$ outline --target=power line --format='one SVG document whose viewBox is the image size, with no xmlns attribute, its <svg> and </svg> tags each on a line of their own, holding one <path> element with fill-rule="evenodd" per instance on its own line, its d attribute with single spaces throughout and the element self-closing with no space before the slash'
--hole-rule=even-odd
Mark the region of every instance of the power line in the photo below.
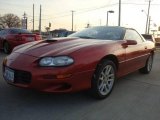
<svg viewBox="0 0 160 120">
<path fill-rule="evenodd" d="M 120 4 L 118 3 L 114 3 L 112 4 L 107 4 L 102 6 L 89 8 L 77 9 L 76 11 L 76 15 L 78 15 L 93 11 L 105 8 L 114 6 Z M 46 20 L 54 19 L 63 18 L 69 16 L 71 16 L 71 13 L 68 12 L 68 13 L 65 12 L 67 11 L 53 14 L 55 17 L 50 17 L 42 19 L 43 21 Z M 139 3 L 125 2 L 120 3 L 123 5 L 130 5 L 128 4 L 133 5 L 149 5 L 145 3 Z M 23 5 L 19 5 L 14 3 L 6 3 L 4 4 L 8 4 L 12 5 L 10 4 L 17 6 L 21 6 Z M 42 17 L 49 16 L 53 16 L 51 15 L 42 14 Z M 29 19 L 30 18 L 34 17 L 32 15 L 28 15 Z M 153 5 L 160 5 L 160 4 L 150 4 Z M 36 18 L 40 17 L 36 15 L 35 15 Z M 0 8 L 0 10 L 3 10 L 3 8 Z M 37 18 L 35 21 L 39 21 Z M 19 10 L 18 7 L 17 9 Z M 28 9 L 30 9 L 29 7 Z M 25 8 L 26 10 L 26 7 Z"/>
<path fill-rule="evenodd" d="M 113 3 L 115 4 L 111 4 L 107 5 L 109 4 L 98 7 L 96 6 L 97 7 L 88 8 L 76 9 L 76 11 L 81 12 L 85 11 L 83 12 L 88 11 L 89 11 L 93 9 L 93 10 L 96 9 L 94 10 L 101 8 L 103 8 L 116 5 L 119 3 Z M 45 16 L 57 15 L 66 13 L 66 11 L 58 13 L 57 13 L 46 15 L 45 13 Z M 44 14 L 43 13 L 43 15 L 44 15 Z"/>
<path fill-rule="evenodd" d="M 115 3 L 113 4 L 105 5 L 98 7 L 91 8 L 87 8 L 76 10 L 77 11 L 76 14 L 77 15 L 85 13 L 92 11 L 93 11 L 105 8 L 117 5 L 120 3 Z M 66 14 L 62 15 L 58 16 L 60 14 L 56 13 L 58 15 L 55 17 L 53 17 L 42 19 L 43 20 L 55 19 L 60 18 L 66 17 L 72 15 L 70 14 Z M 145 3 L 144 4 L 140 3 L 121 3 L 122 5 L 125 4 L 123 5 L 127 4 L 128 6 L 128 4 L 133 5 L 149 5 Z M 160 5 L 160 4 L 150 4 L 153 5 Z M 42 15 L 45 16 L 50 16 L 48 15 Z M 66 11 L 64 12 L 66 13 Z"/>
<path fill-rule="evenodd" d="M 88 12 L 97 10 L 105 8 L 110 6 L 114 6 L 118 4 L 119 3 L 113 3 L 115 4 L 106 5 L 98 7 L 93 8 L 83 9 L 81 11 L 75 10 L 77 11 L 76 14 L 76 15 L 86 13 Z M 50 18 L 42 19 L 43 20 L 55 19 L 69 16 L 72 14 L 65 14 L 67 15 L 63 15 L 55 17 Z"/>
<path fill-rule="evenodd" d="M 135 5 L 149 5 L 146 3 L 121 3 L 123 4 L 127 4 L 128 6 L 128 4 Z M 152 5 L 159 6 L 160 4 L 150 4 Z"/>
<path fill-rule="evenodd" d="M 85 13 L 96 10 L 103 9 L 104 8 L 114 6 L 119 4 L 117 3 L 112 3 L 114 4 L 109 4 L 98 7 L 89 8 L 85 8 L 76 10 L 76 12 L 77 10 L 76 15 Z M 51 17 L 43 19 L 41 20 L 45 20 L 54 19 L 66 17 L 72 15 L 70 14 L 66 14 L 66 10 L 65 12 L 62 12 L 54 14 L 55 17 Z M 126 3 L 128 2 L 123 3 L 125 2 L 122 3 L 120 3 L 125 5 L 126 4 L 129 5 L 127 4 L 136 5 L 149 5 L 145 3 L 128 3 L 130 2 Z M 18 6 L 22 6 L 23 5 L 18 5 L 17 3 L 17 5 L 14 3 L 4 3 L 7 4 Z M 42 14 L 43 18 L 45 16 L 53 16 L 51 15 Z M 34 17 L 32 15 L 28 15 L 28 17 Z M 160 5 L 160 4 L 151 4 L 154 5 Z M 0 10 L 5 10 L 2 8 L 0 8 Z M 36 15 L 35 15 L 35 17 L 40 17 Z M 17 10 L 19 10 L 18 7 Z M 29 7 L 28 9 L 30 9 Z M 26 10 L 26 7 L 25 8 Z M 60 15 L 61 14 L 63 15 Z"/>
</svg>

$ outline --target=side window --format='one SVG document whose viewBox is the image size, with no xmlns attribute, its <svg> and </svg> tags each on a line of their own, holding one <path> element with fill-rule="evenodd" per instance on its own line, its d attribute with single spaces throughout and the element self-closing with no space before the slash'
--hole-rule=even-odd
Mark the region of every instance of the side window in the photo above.
<svg viewBox="0 0 160 120">
<path fill-rule="evenodd" d="M 4 36 L 5 34 L 5 30 L 1 30 L 0 33 L 1 36 Z"/>
<path fill-rule="evenodd" d="M 7 28 L 4 32 L 4 35 L 6 35 L 10 32 L 9 31 Z"/>
<path fill-rule="evenodd" d="M 140 43 L 144 42 L 144 41 L 140 35 L 134 30 L 126 30 L 125 39 L 130 40 L 136 40 L 138 42 L 136 43 Z"/>
<path fill-rule="evenodd" d="M 3 36 L 7 34 L 7 30 L 2 30 L 1 33 L 2 37 Z"/>
</svg>

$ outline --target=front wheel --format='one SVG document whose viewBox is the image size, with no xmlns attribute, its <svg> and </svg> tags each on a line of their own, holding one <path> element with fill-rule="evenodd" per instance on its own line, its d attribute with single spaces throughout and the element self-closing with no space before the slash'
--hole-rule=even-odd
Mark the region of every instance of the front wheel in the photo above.
<svg viewBox="0 0 160 120">
<path fill-rule="evenodd" d="M 108 96 L 111 92 L 113 88 L 116 78 L 116 69 L 115 65 L 112 61 L 108 60 L 105 60 L 100 63 L 100 64 L 97 68 L 95 73 L 93 77 L 91 91 L 92 91 L 92 95 L 94 95 L 94 97 L 101 99 L 102 99 Z"/>
<path fill-rule="evenodd" d="M 152 68 L 153 60 L 153 55 L 151 54 L 148 58 L 144 67 L 139 70 L 140 72 L 145 74 L 149 74 Z"/>
</svg>

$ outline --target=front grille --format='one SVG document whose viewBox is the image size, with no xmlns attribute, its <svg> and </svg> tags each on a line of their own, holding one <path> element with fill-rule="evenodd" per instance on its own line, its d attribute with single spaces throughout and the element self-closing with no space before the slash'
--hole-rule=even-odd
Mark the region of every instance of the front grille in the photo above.
<svg viewBox="0 0 160 120">
<path fill-rule="evenodd" d="M 14 70 L 15 74 L 14 83 L 28 84 L 31 82 L 31 78 L 32 76 L 30 72 L 22 71 L 18 70 Z"/>
</svg>

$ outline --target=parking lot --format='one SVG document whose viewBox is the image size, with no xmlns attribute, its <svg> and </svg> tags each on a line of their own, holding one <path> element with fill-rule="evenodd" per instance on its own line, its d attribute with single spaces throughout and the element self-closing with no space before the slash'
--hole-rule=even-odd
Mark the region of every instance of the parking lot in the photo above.
<svg viewBox="0 0 160 120">
<path fill-rule="evenodd" d="M 7 55 L 0 51 L 0 112 L 0 120 L 60 120 L 158 120 L 160 117 L 160 50 L 157 50 L 155 56 L 152 72 L 148 75 L 144 75 L 139 73 L 138 71 L 128 75 L 118 80 L 113 91 L 110 96 L 106 99 L 102 100 L 97 100 L 91 97 L 84 92 L 77 93 L 71 94 L 52 94 L 42 93 L 35 91 L 18 88 L 7 84 L 4 80 L 2 76 L 2 70 L 1 70 L 3 58 Z"/>
</svg>

